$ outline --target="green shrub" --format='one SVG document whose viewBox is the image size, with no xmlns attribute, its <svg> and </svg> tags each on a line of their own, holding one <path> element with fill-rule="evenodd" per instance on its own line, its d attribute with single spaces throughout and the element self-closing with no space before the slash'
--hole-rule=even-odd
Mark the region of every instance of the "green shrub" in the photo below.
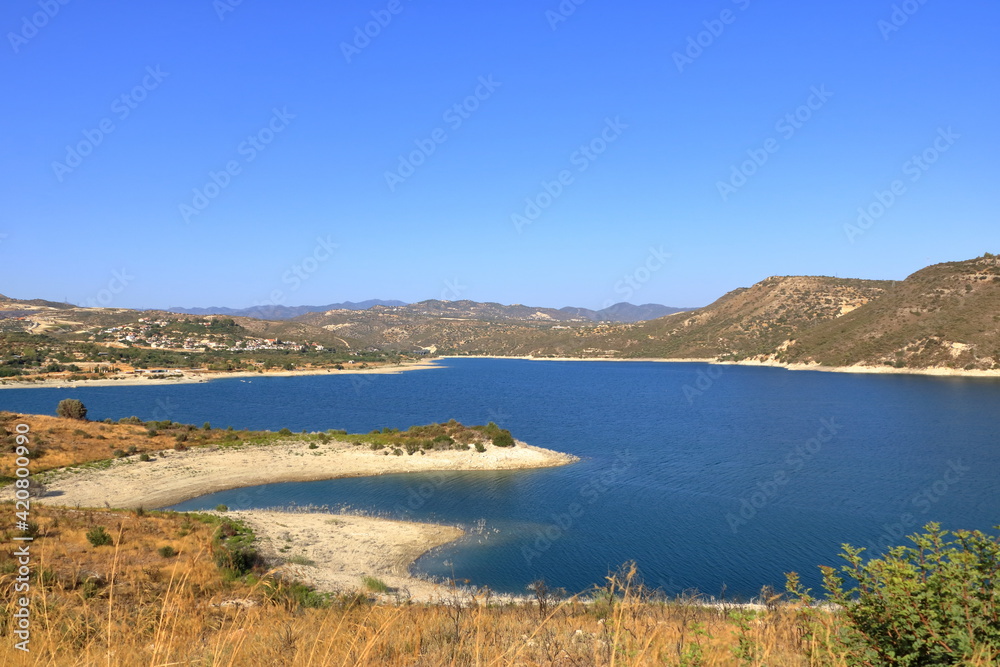
<svg viewBox="0 0 1000 667">
<path fill-rule="evenodd" d="M 282 428 L 278 433 L 283 436 L 291 436 L 292 434 L 291 430 L 287 428 Z"/>
<path fill-rule="evenodd" d="M 171 546 L 167 545 L 159 548 L 157 552 L 161 557 L 168 558 L 174 557 L 178 552 Z"/>
<path fill-rule="evenodd" d="M 484 444 L 480 442 L 476 442 L 475 445 L 475 450 L 480 453 L 481 453 L 485 452 L 485 448 Z"/>
<path fill-rule="evenodd" d="M 996 594 L 1000 578 L 1000 539 L 977 531 L 954 531 L 952 541 L 936 522 L 925 525 L 925 533 L 909 536 L 915 547 L 893 547 L 885 556 L 865 562 L 860 554 L 865 550 L 844 545 L 841 556 L 849 563 L 838 571 L 830 566 L 821 568 L 830 601 L 842 607 L 847 629 L 841 638 L 850 665 L 922 665 L 996 664 L 1000 656 L 1000 600 Z M 856 583 L 845 589 L 845 580 L 841 573 Z"/>
<path fill-rule="evenodd" d="M 362 581 L 365 587 L 370 591 L 378 593 L 386 593 L 389 589 L 385 583 L 379 579 L 371 576 L 362 576 Z"/>
<path fill-rule="evenodd" d="M 126 452 L 120 449 L 118 449 L 113 451 L 113 456 L 117 458 L 122 458 L 127 456 Z"/>
<path fill-rule="evenodd" d="M 225 512 L 229 510 L 228 506 L 224 504 L 220 504 L 216 506 L 215 510 L 221 512 Z"/>
<path fill-rule="evenodd" d="M 206 431 L 211 430 L 211 426 L 210 422 L 207 421 L 203 424 L 202 429 Z"/>
<path fill-rule="evenodd" d="M 58 403 L 56 412 L 59 417 L 80 420 L 86 420 L 87 410 L 83 403 L 77 399 L 64 399 Z"/>
<path fill-rule="evenodd" d="M 503 430 L 493 436 L 492 441 L 493 445 L 499 447 L 514 447 L 515 443 L 513 438 L 509 431 Z"/>
<path fill-rule="evenodd" d="M 318 444 L 314 443 L 310 443 L 308 446 L 309 449 L 316 449 L 320 446 Z"/>
<path fill-rule="evenodd" d="M 112 544 L 113 540 L 110 534 L 109 535 L 103 526 L 94 526 L 85 534 L 90 544 L 95 547 L 103 546 Z"/>
<path fill-rule="evenodd" d="M 150 456 L 146 453 L 142 453 L 139 457 L 139 460 L 143 462 L 147 462 L 151 460 Z"/>
</svg>

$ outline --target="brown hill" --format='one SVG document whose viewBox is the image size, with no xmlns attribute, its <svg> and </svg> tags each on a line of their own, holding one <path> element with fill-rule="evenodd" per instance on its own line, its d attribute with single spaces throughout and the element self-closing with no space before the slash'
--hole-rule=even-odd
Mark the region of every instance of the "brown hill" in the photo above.
<svg viewBox="0 0 1000 667">
<path fill-rule="evenodd" d="M 790 362 L 816 362 L 827 365 L 887 365 L 917 368 L 937 367 L 983 369 L 1000 367 L 1000 258 L 988 254 L 977 259 L 939 264 L 922 269 L 895 285 L 879 298 L 836 320 L 800 333 L 781 359 Z"/>
</svg>

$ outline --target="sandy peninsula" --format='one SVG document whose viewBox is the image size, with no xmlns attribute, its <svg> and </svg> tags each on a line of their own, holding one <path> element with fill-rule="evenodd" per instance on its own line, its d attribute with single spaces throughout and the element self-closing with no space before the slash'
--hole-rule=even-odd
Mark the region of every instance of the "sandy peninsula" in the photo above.
<svg viewBox="0 0 1000 667">
<path fill-rule="evenodd" d="M 393 598 L 433 601 L 444 599 L 451 593 L 445 586 L 409 575 L 409 566 L 421 555 L 431 549 L 459 538 L 464 534 L 461 529 L 451 526 L 398 521 L 340 514 L 257 511 L 243 511 L 226 513 L 246 522 L 255 532 L 259 551 L 277 573 L 312 586 L 318 591 L 339 592 L 363 589 L 362 577 L 375 577 L 389 588 L 386 595 Z"/>
<path fill-rule="evenodd" d="M 552 467 L 575 462 L 578 458 L 518 441 L 515 447 L 503 448 L 488 445 L 485 452 L 442 450 L 403 456 L 384 455 L 368 448 L 335 441 L 310 449 L 305 442 L 290 440 L 268 445 L 250 445 L 215 448 L 194 448 L 180 452 L 167 450 L 156 453 L 150 462 L 139 462 L 134 456 L 116 460 L 106 469 L 71 468 L 45 473 L 48 492 L 45 499 L 48 503 L 69 506 L 127 508 L 153 508 L 167 506 L 195 497 L 223 490 L 279 482 L 306 481 L 397 473 L 457 470 L 505 470 Z"/>
<path fill-rule="evenodd" d="M 334 441 L 310 450 L 308 443 L 293 440 L 272 444 L 157 452 L 151 461 L 141 462 L 132 457 L 117 460 L 107 469 L 64 469 L 45 474 L 47 492 L 41 502 L 53 505 L 124 508 L 157 508 L 216 491 L 276 482 L 303 481 L 409 472 L 475 470 L 509 470 L 561 466 L 577 461 L 576 457 L 516 441 L 515 447 L 503 448 L 487 445 L 485 452 L 446 450 L 399 456 L 379 454 L 371 449 Z M 340 514 L 261 511 L 239 511 L 242 503 L 249 505 L 254 498 L 249 494 L 239 498 L 231 513 L 247 521 L 255 530 L 261 552 L 280 572 L 327 592 L 353 591 L 362 588 L 362 576 L 376 577 L 390 587 L 390 595 L 419 600 L 443 600 L 449 591 L 436 584 L 409 575 L 408 568 L 417 557 L 435 547 L 463 536 L 463 531 L 455 527 Z M 0 492 L 1 497 L 11 496 L 11 488 Z"/>
</svg>

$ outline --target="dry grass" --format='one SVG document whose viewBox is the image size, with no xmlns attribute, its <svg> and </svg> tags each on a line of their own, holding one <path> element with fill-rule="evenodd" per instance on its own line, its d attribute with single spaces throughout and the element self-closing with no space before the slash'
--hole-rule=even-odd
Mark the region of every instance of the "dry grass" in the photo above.
<svg viewBox="0 0 1000 667">
<path fill-rule="evenodd" d="M 648 597 L 626 572 L 591 602 L 545 600 L 543 604 L 499 603 L 487 595 L 458 593 L 439 604 L 373 604 L 363 593 L 343 594 L 325 608 L 303 608 L 287 588 L 276 590 L 266 577 L 225 580 L 213 562 L 211 540 L 214 526 L 189 515 L 35 507 L 31 518 L 40 525 L 33 549 L 31 655 L 15 650 L 6 614 L 2 620 L 4 640 L 0 648 L 0 664 L 7 665 L 371 665 L 740 665 L 737 653 L 742 645 L 747 651 L 745 665 L 840 665 L 835 656 L 823 662 L 806 658 L 809 650 L 821 644 L 807 636 L 805 616 L 793 606 L 778 606 L 768 611 L 745 612 L 702 606 L 693 601 L 660 602 Z M 12 610 L 14 575 L 8 565 L 0 579 L 0 596 L 8 613 Z M 103 525 L 116 541 L 112 546 L 91 547 L 86 538 L 88 528 Z M 818 614 L 819 623 L 830 634 L 836 621 L 831 614 Z M 163 558 L 157 549 L 170 545 L 179 554 Z M 13 506 L 7 503 L 0 510 L 13 517 Z M 9 546 L 1 562 L 13 563 Z"/>
</svg>

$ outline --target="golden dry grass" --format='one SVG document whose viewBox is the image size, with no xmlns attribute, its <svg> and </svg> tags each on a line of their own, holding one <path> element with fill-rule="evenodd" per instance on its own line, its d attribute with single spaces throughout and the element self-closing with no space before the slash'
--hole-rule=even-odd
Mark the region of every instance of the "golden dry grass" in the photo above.
<svg viewBox="0 0 1000 667">
<path fill-rule="evenodd" d="M 32 507 L 32 519 L 38 523 L 38 537 L 32 545 L 33 562 L 31 655 L 15 650 L 8 617 L 4 614 L 0 663 L 4 665 L 509 665 L 740 665 L 734 651 L 752 646 L 754 657 L 743 664 L 773 666 L 844 664 L 835 660 L 809 660 L 807 653 L 824 642 L 806 637 L 804 616 L 795 607 L 781 606 L 767 612 L 749 612 L 741 623 L 723 609 L 697 605 L 650 601 L 628 576 L 616 579 L 608 596 L 595 602 L 565 601 L 540 609 L 537 604 L 499 604 L 480 593 L 475 599 L 457 591 L 449 604 L 374 604 L 361 595 L 343 595 L 326 608 L 302 608 L 294 597 L 255 579 L 226 581 L 213 563 L 211 541 L 214 526 L 187 515 Z M 13 568 L 7 565 L 0 576 L 0 597 L 8 614 L 13 608 Z M 92 547 L 85 534 L 94 525 L 103 525 L 116 541 L 113 545 Z M 835 621 L 829 614 L 819 614 L 821 624 L 832 632 Z M 156 551 L 169 544 L 179 555 L 165 558 Z M 13 563 L 13 546 L 5 548 L 2 563 Z M 13 517 L 13 506 L 5 503 L 0 510 Z"/>
<path fill-rule="evenodd" d="M 31 469 L 34 474 L 63 467 L 112 458 L 114 450 L 127 451 L 134 446 L 137 453 L 159 451 L 173 448 L 176 442 L 172 436 L 182 432 L 191 433 L 187 445 L 221 443 L 226 432 L 221 429 L 188 431 L 187 427 L 178 426 L 164 431 L 155 437 L 149 437 L 147 428 L 142 425 L 94 422 L 39 415 L 26 415 L 0 411 L 0 477 L 13 475 L 15 456 L 13 450 L 15 427 L 19 424 L 27 424 L 30 428 Z"/>
</svg>

